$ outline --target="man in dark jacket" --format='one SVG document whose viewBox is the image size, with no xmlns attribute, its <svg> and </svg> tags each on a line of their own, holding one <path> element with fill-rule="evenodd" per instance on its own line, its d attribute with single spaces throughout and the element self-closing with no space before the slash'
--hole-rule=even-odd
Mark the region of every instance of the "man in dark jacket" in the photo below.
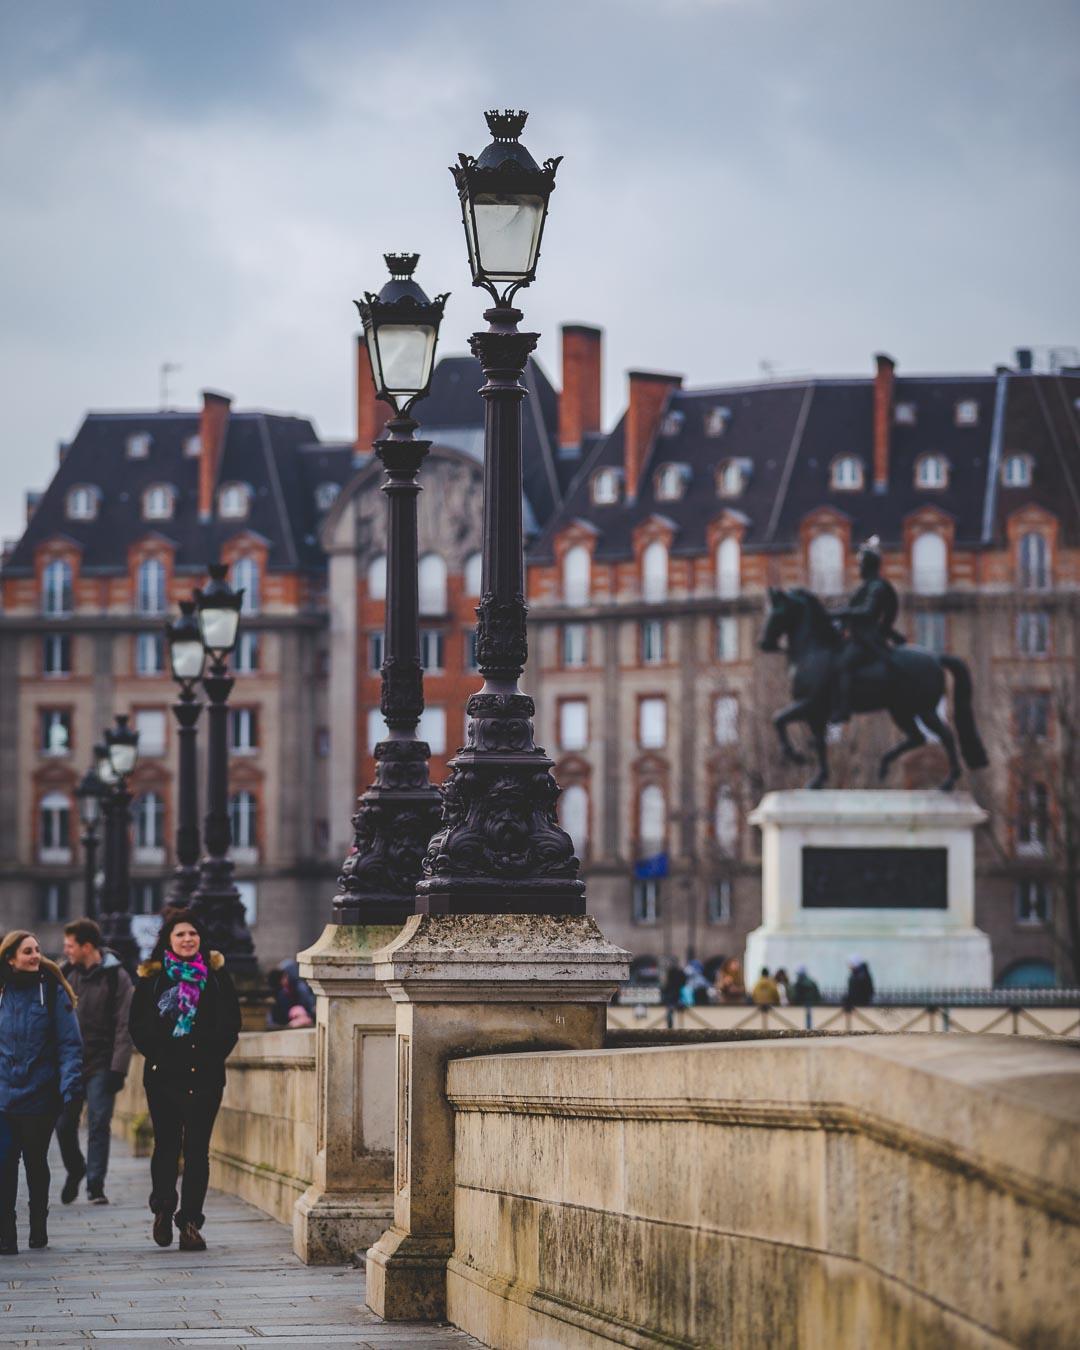
<svg viewBox="0 0 1080 1350">
<path fill-rule="evenodd" d="M 846 997 L 844 1006 L 848 1010 L 858 1007 L 870 1006 L 873 1002 L 874 994 L 874 985 L 868 964 L 861 956 L 853 955 L 848 960 L 849 973 Z"/>
<path fill-rule="evenodd" d="M 63 972 L 78 997 L 77 1015 L 84 1046 L 84 1072 L 88 1122 L 87 1152 L 85 1160 L 79 1146 L 78 1115 L 69 1110 L 61 1118 L 56 1131 L 67 1176 L 60 1198 L 66 1205 L 76 1198 L 82 1178 L 86 1176 L 88 1201 L 93 1204 L 108 1204 L 104 1188 L 109 1156 L 111 1122 L 115 1099 L 126 1078 L 133 1049 L 128 1025 L 133 983 L 115 953 L 102 947 L 101 931 L 95 921 L 83 919 L 69 924 L 65 930 Z"/>
</svg>

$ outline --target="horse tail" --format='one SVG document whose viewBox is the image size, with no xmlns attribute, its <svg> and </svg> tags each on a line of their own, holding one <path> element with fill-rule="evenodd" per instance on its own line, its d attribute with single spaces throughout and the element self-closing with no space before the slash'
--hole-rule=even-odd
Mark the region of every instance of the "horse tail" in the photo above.
<svg viewBox="0 0 1080 1350">
<path fill-rule="evenodd" d="M 953 696 L 955 725 L 963 758 L 969 769 L 979 769 L 988 766 L 988 756 L 977 729 L 974 714 L 972 681 L 967 665 L 959 658 L 943 654 L 939 659 L 942 667 L 952 675 L 954 684 Z"/>
</svg>

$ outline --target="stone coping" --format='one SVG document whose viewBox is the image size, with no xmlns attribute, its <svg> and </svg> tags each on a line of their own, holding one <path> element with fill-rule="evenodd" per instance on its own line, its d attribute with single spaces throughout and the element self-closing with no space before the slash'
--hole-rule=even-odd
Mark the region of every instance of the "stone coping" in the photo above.
<svg viewBox="0 0 1080 1350">
<path fill-rule="evenodd" d="M 948 829 L 982 824 L 989 816 L 966 792 L 946 793 L 936 790 L 867 789 L 795 789 L 767 793 L 748 817 L 750 824 L 792 826 L 811 825 L 837 827 L 846 825 L 930 829 Z"/>
</svg>

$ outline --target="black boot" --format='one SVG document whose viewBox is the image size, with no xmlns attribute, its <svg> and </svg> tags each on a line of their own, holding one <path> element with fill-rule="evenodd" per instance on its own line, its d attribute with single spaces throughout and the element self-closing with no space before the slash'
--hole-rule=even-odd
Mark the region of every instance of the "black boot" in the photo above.
<svg viewBox="0 0 1080 1350">
<path fill-rule="evenodd" d="M 48 1246 L 47 1225 L 46 1221 L 48 1211 L 47 1206 L 32 1209 L 30 1215 L 30 1227 L 29 1248 L 34 1249 L 41 1249 Z"/>
<path fill-rule="evenodd" d="M 6 1214 L 0 1221 L 0 1255 L 9 1255 L 18 1254 L 17 1231 L 16 1219 L 14 1213 Z"/>
</svg>

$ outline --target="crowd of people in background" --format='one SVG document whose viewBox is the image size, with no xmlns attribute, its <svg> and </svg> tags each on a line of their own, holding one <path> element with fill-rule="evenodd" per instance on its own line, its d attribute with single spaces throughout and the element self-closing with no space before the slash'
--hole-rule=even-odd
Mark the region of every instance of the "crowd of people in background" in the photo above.
<svg viewBox="0 0 1080 1350">
<path fill-rule="evenodd" d="M 684 965 L 674 963 L 668 968 L 662 984 L 661 1001 L 669 1010 L 710 1005 L 737 1005 L 814 1007 L 822 1002 L 821 989 L 804 964 L 796 966 L 793 980 L 784 967 L 761 969 L 753 985 L 748 989 L 740 960 L 734 956 L 714 963 L 716 973 L 712 982 L 708 979 L 704 964 L 691 953 Z M 848 959 L 848 979 L 844 1006 L 848 1008 L 868 1006 L 874 1001 L 874 985 L 868 963 L 861 956 L 853 955 Z"/>
</svg>

